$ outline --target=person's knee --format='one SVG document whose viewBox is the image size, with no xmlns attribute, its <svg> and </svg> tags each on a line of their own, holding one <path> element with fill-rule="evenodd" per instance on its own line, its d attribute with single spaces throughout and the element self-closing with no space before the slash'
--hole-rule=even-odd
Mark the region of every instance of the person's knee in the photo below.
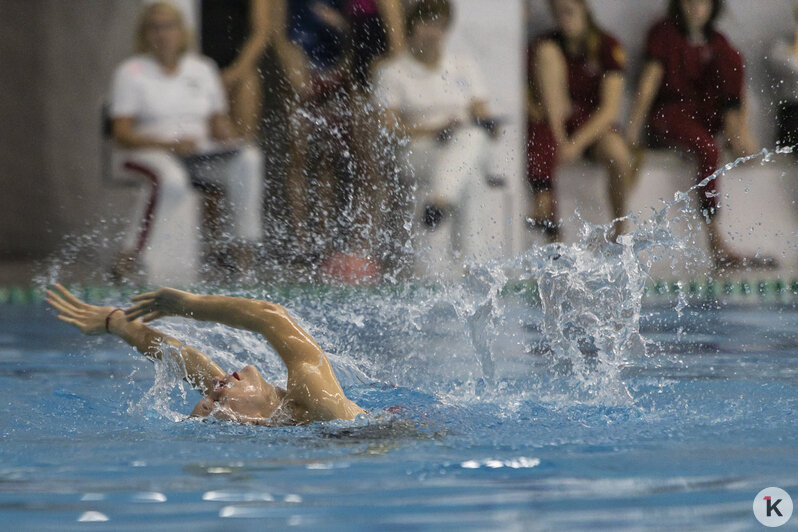
<svg viewBox="0 0 798 532">
<path fill-rule="evenodd" d="M 164 153 L 152 158 L 149 162 L 156 177 L 159 194 L 168 194 L 177 195 L 186 193 L 190 191 L 190 181 L 187 169 L 183 163 L 176 157 L 172 155 Z"/>
<path fill-rule="evenodd" d="M 242 159 L 247 165 L 257 169 L 262 168 L 264 159 L 262 151 L 255 146 L 247 143 L 241 150 L 240 155 Z"/>
<path fill-rule="evenodd" d="M 630 152 L 624 141 L 618 135 L 614 135 L 603 140 L 599 147 L 598 154 L 600 159 L 611 169 L 617 172 L 623 172 L 630 171 L 632 166 L 632 157 Z"/>
</svg>

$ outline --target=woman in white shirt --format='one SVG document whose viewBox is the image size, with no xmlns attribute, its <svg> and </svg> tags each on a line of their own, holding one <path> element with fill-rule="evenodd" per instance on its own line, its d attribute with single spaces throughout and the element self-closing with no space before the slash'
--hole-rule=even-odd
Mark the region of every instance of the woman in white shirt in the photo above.
<svg viewBox="0 0 798 532">
<path fill-rule="evenodd" d="M 113 139 L 122 150 L 115 157 L 115 171 L 132 174 L 150 183 L 150 191 L 143 191 L 122 256 L 131 261 L 141 256 L 151 282 L 179 281 L 192 282 L 196 274 L 198 210 L 198 199 L 192 185 L 192 179 L 220 187 L 230 208 L 236 247 L 261 240 L 261 209 L 263 190 L 263 156 L 257 149 L 238 140 L 228 116 L 227 100 L 218 71 L 209 59 L 188 52 L 188 33 L 179 10 L 167 2 L 156 2 L 144 8 L 137 30 L 137 47 L 140 54 L 125 61 L 116 70 L 113 81 L 110 110 Z"/>
<path fill-rule="evenodd" d="M 497 126 L 487 107 L 487 93 L 475 68 L 466 56 L 445 53 L 444 44 L 451 19 L 451 7 L 448 0 L 430 0 L 418 3 L 409 13 L 406 21 L 408 51 L 385 63 L 378 73 L 376 87 L 377 96 L 385 111 L 385 123 L 398 134 L 410 140 L 408 156 L 416 188 L 416 219 L 422 222 L 420 246 L 427 246 L 428 259 L 433 270 L 453 271 L 446 264 L 451 258 L 465 259 L 479 257 L 490 240 L 478 235 L 491 220 L 473 214 L 487 202 L 490 173 L 490 152 L 489 141 L 497 136 Z"/>
</svg>

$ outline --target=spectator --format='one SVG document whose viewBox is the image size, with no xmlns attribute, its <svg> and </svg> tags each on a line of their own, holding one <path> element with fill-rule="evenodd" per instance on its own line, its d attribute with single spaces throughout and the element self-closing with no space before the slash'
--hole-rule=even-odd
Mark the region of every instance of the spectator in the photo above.
<svg viewBox="0 0 798 532">
<path fill-rule="evenodd" d="M 116 164 L 120 170 L 145 178 L 151 185 L 150 193 L 142 195 L 135 229 L 130 232 L 118 268 L 123 274 L 126 266 L 144 251 L 151 281 L 173 278 L 188 280 L 193 276 L 189 270 L 196 252 L 197 203 L 191 180 L 195 177 L 222 188 L 231 211 L 235 237 L 252 244 L 261 238 L 261 212 L 263 177 L 262 155 L 254 147 L 242 144 L 236 136 L 227 114 L 227 104 L 221 80 L 215 65 L 208 59 L 188 52 L 188 36 L 180 12 L 170 3 L 157 2 L 144 7 L 137 29 L 137 46 L 140 53 L 121 64 L 114 74 L 111 103 L 112 135 L 118 146 L 124 150 L 118 154 Z M 231 246 L 231 253 L 243 260 L 245 245 Z"/>
<path fill-rule="evenodd" d="M 757 148 L 748 128 L 744 95 L 743 61 L 740 54 L 714 26 L 722 10 L 723 0 L 670 0 L 667 16 L 653 25 L 648 34 L 646 49 L 646 62 L 642 73 L 627 132 L 629 143 L 639 145 L 644 124 L 648 125 L 648 131 L 654 144 L 685 151 L 698 157 L 698 181 L 713 174 L 719 166 L 720 148 L 715 138 L 721 131 L 737 157 L 755 152 Z M 732 252 L 722 237 L 717 217 L 718 197 L 718 178 L 700 190 L 700 206 L 710 221 L 708 225 L 709 243 L 714 265 L 718 268 L 732 268 L 773 265 L 775 260 L 739 256 Z"/>
<path fill-rule="evenodd" d="M 409 158 L 417 193 L 414 219 L 423 221 L 424 227 L 421 232 L 431 247 L 433 261 L 458 255 L 465 257 L 474 256 L 480 251 L 478 234 L 481 228 L 474 214 L 487 193 L 490 157 L 488 141 L 498 135 L 497 123 L 490 114 L 486 103 L 488 95 L 471 61 L 466 57 L 445 52 L 444 44 L 452 17 L 449 0 L 424 0 L 415 4 L 406 18 L 407 51 L 383 63 L 377 75 L 376 89 L 378 98 L 384 110 L 387 127 L 409 140 Z"/>
<path fill-rule="evenodd" d="M 237 131 L 242 137 L 253 138 L 257 131 L 262 109 L 263 91 L 262 81 L 258 72 L 258 64 L 268 45 L 271 37 L 271 3 L 260 0 L 201 0 L 201 39 L 202 53 L 215 61 L 219 69 L 230 100 L 230 114 Z"/>
<path fill-rule="evenodd" d="M 528 176 L 534 199 L 534 226 L 542 228 L 550 241 L 558 240 L 559 233 L 553 175 L 557 164 L 569 163 L 587 153 L 608 168 L 608 190 L 616 236 L 623 231 L 623 222 L 618 219 L 625 215 L 625 190 L 630 186 L 634 175 L 630 151 L 615 125 L 623 96 L 624 84 L 625 53 L 618 41 L 597 25 L 585 0 L 550 0 L 549 4 L 556 23 L 555 29 L 538 37 L 529 47 L 528 88 Z"/>
<path fill-rule="evenodd" d="M 778 104 L 777 111 L 777 142 L 780 147 L 791 147 L 795 148 L 798 144 L 798 1 L 794 5 L 794 13 L 796 25 L 795 34 L 788 39 L 780 39 L 776 41 L 768 58 Z"/>
<path fill-rule="evenodd" d="M 396 221 L 388 204 L 395 201 L 397 193 L 401 190 L 396 181 L 398 166 L 395 160 L 396 146 L 392 138 L 387 138 L 385 129 L 381 127 L 379 107 L 373 99 L 373 68 L 376 63 L 405 50 L 405 35 L 404 12 L 401 0 L 347 0 L 346 13 L 349 31 L 348 59 L 350 63 L 349 97 L 350 105 L 349 137 L 352 157 L 348 173 L 349 182 L 345 191 L 350 199 L 342 213 L 348 231 L 346 248 L 339 257 L 331 256 L 330 261 L 340 260 L 365 259 L 381 270 L 395 270 L 399 265 L 395 259 L 402 257 L 389 228 Z M 380 257 L 380 265 L 375 263 L 372 257 Z"/>
<path fill-rule="evenodd" d="M 275 35 L 275 46 L 294 92 L 292 107 L 289 111 L 290 146 L 286 182 L 286 195 L 295 242 L 293 253 L 295 262 L 314 264 L 326 252 L 335 219 L 337 184 L 335 180 L 341 154 L 348 152 L 345 134 L 349 112 L 349 105 L 346 90 L 346 21 L 342 8 L 343 0 L 275 0 L 275 15 L 279 28 Z"/>
<path fill-rule="evenodd" d="M 371 72 L 373 64 L 376 60 L 385 55 L 394 55 L 404 50 L 405 46 L 405 40 L 404 15 L 401 0 L 348 0 L 347 12 L 351 36 L 351 55 L 353 82 L 356 86 L 368 88 L 370 84 Z"/>
</svg>

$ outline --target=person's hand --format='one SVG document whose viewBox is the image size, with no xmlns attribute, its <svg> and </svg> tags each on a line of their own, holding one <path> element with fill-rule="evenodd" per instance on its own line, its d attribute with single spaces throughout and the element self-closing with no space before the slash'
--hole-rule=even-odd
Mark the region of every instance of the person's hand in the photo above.
<svg viewBox="0 0 798 532">
<path fill-rule="evenodd" d="M 576 160 L 582 155 L 582 149 L 574 143 L 570 141 L 566 141 L 559 146 L 557 154 L 560 163 L 567 164 Z"/>
<path fill-rule="evenodd" d="M 497 118 L 489 117 L 483 118 L 476 118 L 474 123 L 478 126 L 483 128 L 488 134 L 494 140 L 498 138 L 500 134 L 500 122 Z"/>
<path fill-rule="evenodd" d="M 346 19 L 338 10 L 323 3 L 318 1 L 312 3 L 311 10 L 318 20 L 322 22 L 325 25 L 332 28 L 341 33 L 348 31 L 348 24 Z"/>
<path fill-rule="evenodd" d="M 188 304 L 192 294 L 182 291 L 170 288 L 163 288 L 135 296 L 131 300 L 137 304 L 125 310 L 125 314 L 128 321 L 132 321 L 139 318 L 146 323 L 163 317 L 172 316 L 185 316 L 188 312 Z"/>
<path fill-rule="evenodd" d="M 189 139 L 180 139 L 170 144 L 168 149 L 176 155 L 183 157 L 191 155 L 197 152 L 197 142 L 193 140 Z"/>
<path fill-rule="evenodd" d="M 222 71 L 221 74 L 222 81 L 226 89 L 230 91 L 239 84 L 244 74 L 244 70 L 238 66 L 230 66 Z"/>
<path fill-rule="evenodd" d="M 46 290 L 46 302 L 58 312 L 58 319 L 75 326 L 85 334 L 92 335 L 100 335 L 108 332 L 106 328 L 107 320 L 116 309 L 115 307 L 90 305 L 80 300 L 59 284 L 55 284 L 52 290 Z"/>
<path fill-rule="evenodd" d="M 452 138 L 455 130 L 460 127 L 460 120 L 456 119 L 450 119 L 443 127 L 439 129 L 436 135 L 436 139 L 439 143 L 443 145 L 447 144 Z"/>
</svg>

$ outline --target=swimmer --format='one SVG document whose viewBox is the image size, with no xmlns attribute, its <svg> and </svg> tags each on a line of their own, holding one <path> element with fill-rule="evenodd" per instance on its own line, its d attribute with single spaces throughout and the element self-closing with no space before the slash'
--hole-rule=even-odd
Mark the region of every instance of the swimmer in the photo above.
<svg viewBox="0 0 798 532">
<path fill-rule="evenodd" d="M 339 419 L 350 420 L 366 412 L 346 397 L 326 355 L 313 338 L 294 321 L 282 306 L 267 301 L 233 297 L 194 294 L 170 288 L 163 288 L 133 297 L 134 305 L 126 309 L 86 304 L 59 284 L 46 292 L 47 301 L 58 313 L 58 319 L 75 326 L 88 335 L 114 334 L 151 359 L 161 359 L 164 353 L 175 358 L 185 369 L 185 380 L 205 396 L 193 409 L 191 416 L 206 417 L 210 415 L 219 419 L 254 425 L 287 425 Z M 264 337 L 275 350 L 286 366 L 288 375 L 286 388 L 282 389 L 267 382 L 252 364 L 228 374 L 202 352 L 145 324 L 168 315 L 221 324 L 258 333 Z"/>
</svg>

